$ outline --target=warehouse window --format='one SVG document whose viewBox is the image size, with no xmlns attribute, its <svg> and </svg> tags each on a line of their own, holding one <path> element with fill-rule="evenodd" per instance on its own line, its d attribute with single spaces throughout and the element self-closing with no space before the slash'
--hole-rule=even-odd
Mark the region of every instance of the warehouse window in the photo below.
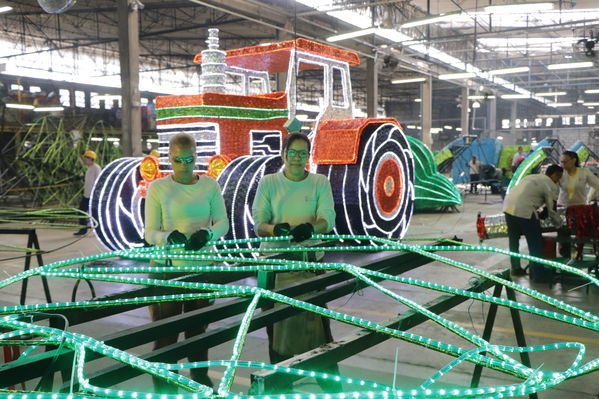
<svg viewBox="0 0 599 399">
<path fill-rule="evenodd" d="M 64 106 L 69 107 L 71 106 L 70 101 L 70 94 L 69 90 L 65 89 L 60 89 L 59 92 L 60 99 L 60 103 Z"/>
<path fill-rule="evenodd" d="M 85 108 L 85 93 L 82 91 L 76 90 L 75 93 L 75 106 L 81 108 Z"/>
</svg>

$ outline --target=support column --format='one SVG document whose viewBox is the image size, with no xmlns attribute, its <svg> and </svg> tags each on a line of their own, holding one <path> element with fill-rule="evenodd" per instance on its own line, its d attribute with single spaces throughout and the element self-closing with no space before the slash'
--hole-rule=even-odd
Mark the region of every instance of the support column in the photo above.
<svg viewBox="0 0 599 399">
<path fill-rule="evenodd" d="M 517 117 L 517 101 L 513 100 L 512 101 L 510 111 L 510 134 L 514 144 L 516 144 L 516 132 L 515 121 Z"/>
<path fill-rule="evenodd" d="M 432 125 L 432 78 L 429 76 L 421 85 L 420 89 L 421 95 L 421 111 L 422 141 L 431 151 L 433 142 L 431 131 Z"/>
<path fill-rule="evenodd" d="M 488 107 L 487 111 L 488 117 L 488 122 L 489 138 L 497 138 L 497 124 L 496 120 L 497 104 L 497 100 L 494 98 L 488 101 Z"/>
<path fill-rule="evenodd" d="M 461 135 L 464 136 L 469 134 L 469 115 L 468 111 L 469 107 L 469 102 L 468 98 L 469 92 L 469 87 L 463 87 L 461 93 L 461 114 L 460 125 L 462 130 Z"/>
<path fill-rule="evenodd" d="M 142 154 L 141 143 L 141 123 L 139 83 L 139 46 L 138 3 L 133 0 L 119 0 L 117 9 L 118 15 L 119 53 L 121 73 L 122 117 L 122 133 L 121 142 L 124 156 L 138 156 Z"/>
<path fill-rule="evenodd" d="M 76 112 L 75 110 L 76 106 L 76 97 L 75 88 L 71 87 L 68 88 L 69 92 L 69 98 L 70 106 L 72 110 L 72 111 L 73 116 Z"/>
<path fill-rule="evenodd" d="M 367 58 L 367 70 L 366 87 L 367 91 L 366 95 L 367 103 L 367 113 L 368 117 L 377 117 L 378 99 L 378 72 L 377 67 L 376 60 L 372 58 Z"/>
</svg>

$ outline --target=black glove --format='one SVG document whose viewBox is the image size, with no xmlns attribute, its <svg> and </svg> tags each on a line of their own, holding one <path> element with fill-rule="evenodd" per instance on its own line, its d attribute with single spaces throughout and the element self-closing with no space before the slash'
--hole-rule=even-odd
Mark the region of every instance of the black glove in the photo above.
<svg viewBox="0 0 599 399">
<path fill-rule="evenodd" d="M 289 223 L 279 223 L 274 226 L 273 231 L 274 236 L 285 236 L 289 235 L 290 231 L 290 227 Z"/>
<path fill-rule="evenodd" d="M 293 237 L 292 241 L 296 242 L 300 242 L 306 240 L 310 238 L 314 232 L 313 226 L 309 223 L 303 223 L 293 228 L 290 233 Z"/>
<path fill-rule="evenodd" d="M 207 230 L 201 229 L 191 235 L 185 247 L 186 250 L 198 250 L 205 246 L 208 241 L 209 241 L 211 237 L 211 233 Z"/>
<path fill-rule="evenodd" d="M 169 245 L 178 244 L 187 244 L 187 239 L 185 235 L 177 230 L 172 231 L 167 238 L 167 242 Z"/>
</svg>

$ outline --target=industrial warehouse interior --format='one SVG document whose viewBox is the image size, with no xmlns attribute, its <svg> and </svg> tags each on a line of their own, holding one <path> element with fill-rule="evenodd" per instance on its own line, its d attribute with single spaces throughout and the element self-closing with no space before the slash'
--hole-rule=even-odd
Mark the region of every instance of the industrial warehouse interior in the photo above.
<svg viewBox="0 0 599 399">
<path fill-rule="evenodd" d="M 0 395 L 13 399 L 129 398 L 164 399 L 228 398 L 232 399 L 461 398 L 599 398 L 599 344 L 599 45 L 599 5 L 595 1 L 349 0 L 0 0 L 0 345 Z"/>
</svg>

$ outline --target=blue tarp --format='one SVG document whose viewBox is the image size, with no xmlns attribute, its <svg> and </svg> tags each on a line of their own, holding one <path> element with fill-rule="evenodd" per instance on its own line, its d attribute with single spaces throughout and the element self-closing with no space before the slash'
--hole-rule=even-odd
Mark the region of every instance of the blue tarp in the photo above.
<svg viewBox="0 0 599 399">
<path fill-rule="evenodd" d="M 453 162 L 452 173 L 453 184 L 469 183 L 469 168 L 468 163 L 474 154 L 482 164 L 489 164 L 497 167 L 502 146 L 500 142 L 495 139 L 486 138 L 484 139 L 475 139 L 470 146 L 467 147 L 457 155 Z"/>
</svg>

